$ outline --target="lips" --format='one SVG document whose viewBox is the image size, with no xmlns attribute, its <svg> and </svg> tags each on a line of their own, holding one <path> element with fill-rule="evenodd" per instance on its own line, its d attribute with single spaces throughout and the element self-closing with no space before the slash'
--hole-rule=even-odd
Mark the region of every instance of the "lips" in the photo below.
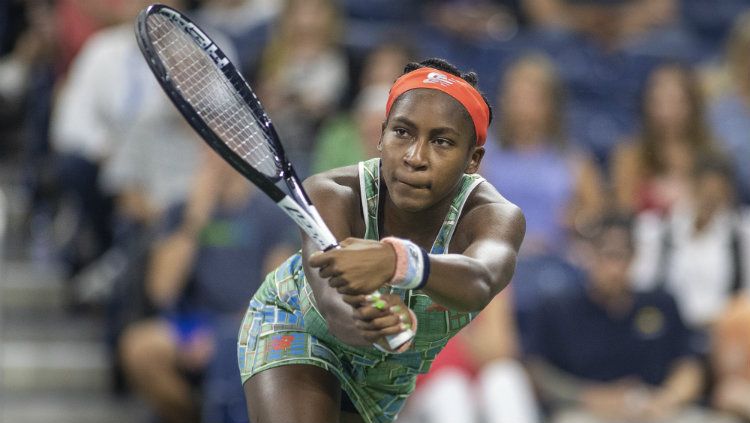
<svg viewBox="0 0 750 423">
<path fill-rule="evenodd" d="M 395 177 L 396 181 L 413 189 L 429 189 L 431 186 L 431 184 L 417 180 L 406 178 Z"/>
</svg>

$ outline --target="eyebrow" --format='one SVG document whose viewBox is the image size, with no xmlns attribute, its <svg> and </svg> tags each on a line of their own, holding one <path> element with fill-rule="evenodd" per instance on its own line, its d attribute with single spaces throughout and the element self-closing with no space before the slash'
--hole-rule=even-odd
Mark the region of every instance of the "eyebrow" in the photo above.
<svg viewBox="0 0 750 423">
<path fill-rule="evenodd" d="M 436 135 L 448 133 L 452 134 L 456 136 L 462 135 L 454 128 L 444 126 L 430 129 L 430 135 Z M 400 123 L 413 128 L 416 128 L 417 126 L 412 120 L 404 116 L 396 116 L 391 119 L 395 123 Z"/>
</svg>

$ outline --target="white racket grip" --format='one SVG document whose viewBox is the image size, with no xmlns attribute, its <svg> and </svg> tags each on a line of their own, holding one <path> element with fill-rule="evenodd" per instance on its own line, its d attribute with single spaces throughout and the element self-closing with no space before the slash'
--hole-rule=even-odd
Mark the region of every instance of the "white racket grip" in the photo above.
<svg viewBox="0 0 750 423">
<path fill-rule="evenodd" d="M 404 344 L 414 338 L 415 334 L 410 328 L 398 334 L 386 336 L 386 340 L 391 348 L 392 350 L 396 350 Z"/>
<path fill-rule="evenodd" d="M 333 240 L 331 245 L 339 245 L 335 237 L 330 230 L 318 212 L 314 205 L 310 204 L 308 207 L 308 211 L 312 216 L 318 223 L 319 229 L 324 232 L 325 232 L 329 240 Z"/>
<path fill-rule="evenodd" d="M 322 221 L 312 215 L 291 198 L 286 196 L 276 204 L 296 222 L 299 227 L 303 229 L 308 236 L 313 240 L 320 250 L 324 250 L 337 245 L 335 238 L 327 227 L 319 225 Z"/>
</svg>

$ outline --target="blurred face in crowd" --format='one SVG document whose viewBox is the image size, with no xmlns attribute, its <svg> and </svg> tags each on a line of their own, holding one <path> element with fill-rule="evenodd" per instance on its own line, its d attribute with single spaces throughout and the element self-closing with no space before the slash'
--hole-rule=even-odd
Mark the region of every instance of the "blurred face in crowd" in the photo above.
<svg viewBox="0 0 750 423">
<path fill-rule="evenodd" d="M 405 92 L 394 103 L 383 127 L 381 156 L 383 178 L 387 186 L 391 201 L 401 210 L 415 212 L 442 205 L 452 200 L 462 174 L 476 172 L 483 154 L 483 148 L 475 148 L 476 137 L 472 121 L 468 113 L 457 100 L 440 91 L 420 88 Z"/>
<path fill-rule="evenodd" d="M 627 229 L 619 227 L 611 227 L 603 230 L 591 244 L 591 259 L 588 265 L 592 287 L 595 291 L 607 297 L 615 297 L 626 293 L 629 289 L 628 271 L 633 255 L 633 248 L 631 239 Z"/>
<path fill-rule="evenodd" d="M 733 184 L 727 175 L 717 171 L 706 171 L 694 177 L 692 190 L 695 210 L 698 220 L 708 221 L 716 212 L 729 208 L 733 201 L 734 193 Z"/>
<path fill-rule="evenodd" d="M 531 58 L 521 61 L 509 69 L 504 80 L 502 96 L 500 102 L 503 113 L 503 123 L 511 140 L 504 140 L 510 142 L 518 142 L 518 138 L 528 138 L 528 134 L 547 133 L 551 130 L 554 112 L 554 77 L 551 70 L 544 61 Z"/>
<path fill-rule="evenodd" d="M 691 116 L 691 106 L 692 102 L 687 89 L 688 80 L 683 71 L 676 67 L 669 66 L 658 69 L 652 73 L 647 84 L 647 92 L 645 98 L 645 111 L 647 118 L 651 120 L 655 127 L 660 127 L 666 130 L 673 130 L 685 127 Z"/>
<path fill-rule="evenodd" d="M 363 67 L 363 73 L 361 83 L 362 86 L 376 85 L 381 84 L 392 84 L 401 74 L 404 68 L 404 64 L 410 61 L 406 51 L 396 45 L 383 45 L 372 52 L 367 58 Z"/>
<path fill-rule="evenodd" d="M 334 29 L 335 15 L 335 10 L 330 0 L 292 0 L 287 4 L 285 29 L 292 35 L 292 41 L 309 43 L 314 42 L 329 42 Z"/>
</svg>

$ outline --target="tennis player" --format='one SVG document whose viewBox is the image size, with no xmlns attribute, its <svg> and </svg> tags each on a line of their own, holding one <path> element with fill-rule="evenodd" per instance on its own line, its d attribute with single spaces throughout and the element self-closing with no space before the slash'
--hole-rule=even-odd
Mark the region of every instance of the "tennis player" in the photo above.
<svg viewBox="0 0 750 423">
<path fill-rule="evenodd" d="M 353 422 L 386 423 L 394 420 L 414 386 L 416 375 L 427 371 L 441 348 L 508 284 L 514 272 L 516 256 L 525 232 L 524 214 L 477 174 L 492 113 L 488 102 L 476 88 L 476 73 L 465 74 L 441 59 L 429 59 L 420 63 L 410 63 L 391 89 L 379 145 L 380 157 L 313 176 L 304 185 L 329 228 L 341 243 L 341 248 L 322 253 L 305 237 L 302 250 L 269 275 L 251 301 L 239 333 L 238 359 L 251 421 L 255 423 L 281 422 Z M 384 338 L 407 329 L 417 332 L 413 340 L 392 349 Z"/>
</svg>

